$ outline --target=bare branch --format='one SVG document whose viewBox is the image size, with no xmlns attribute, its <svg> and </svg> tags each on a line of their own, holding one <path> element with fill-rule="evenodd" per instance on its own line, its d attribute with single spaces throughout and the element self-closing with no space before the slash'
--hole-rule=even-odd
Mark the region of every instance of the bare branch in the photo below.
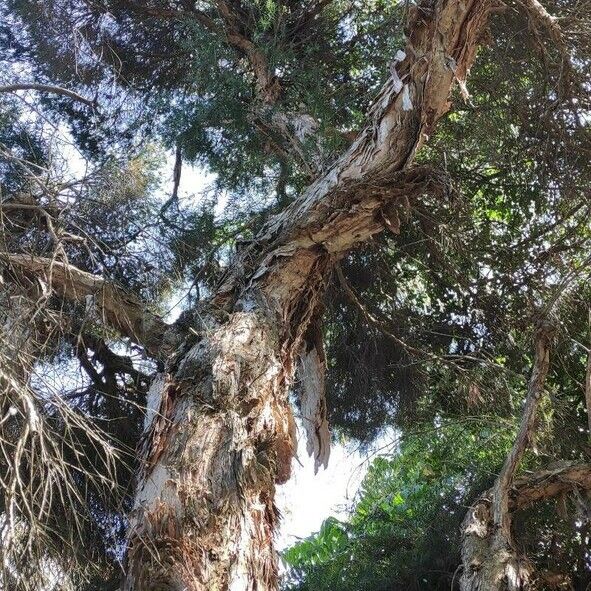
<svg viewBox="0 0 591 591">
<path fill-rule="evenodd" d="M 587 463 L 579 464 L 564 462 L 556 467 L 545 469 L 515 480 L 510 492 L 510 502 L 509 506 L 512 511 L 524 509 L 538 502 L 550 499 L 571 491 L 577 488 L 586 491 L 591 490 L 591 464 Z"/>
<path fill-rule="evenodd" d="M 0 86 L 0 92 L 8 93 L 23 90 L 32 90 L 65 96 L 88 106 L 94 110 L 97 106 L 96 100 L 90 100 L 75 92 L 65 88 L 53 85 L 30 83 L 17 83 L 13 84 Z"/>
<path fill-rule="evenodd" d="M 64 547 L 78 543 L 83 535 L 87 503 L 85 488 L 79 485 L 81 478 L 105 500 L 113 489 L 116 452 L 105 433 L 83 414 L 68 406 L 61 394 L 44 381 L 43 388 L 32 388 L 31 381 L 35 360 L 43 349 L 48 327 L 54 324 L 51 312 L 38 305 L 30 291 L 11 283 L 0 292 L 0 496 L 3 517 L 0 521 L 3 562 L 0 579 L 4 589 L 7 573 L 12 587 L 28 591 L 54 585 L 64 577 L 64 565 L 71 569 L 76 555 L 64 554 Z M 86 454 L 91 450 L 97 454 L 97 464 L 86 463 Z M 94 568 L 92 563 L 75 565 L 81 571 Z"/>
</svg>

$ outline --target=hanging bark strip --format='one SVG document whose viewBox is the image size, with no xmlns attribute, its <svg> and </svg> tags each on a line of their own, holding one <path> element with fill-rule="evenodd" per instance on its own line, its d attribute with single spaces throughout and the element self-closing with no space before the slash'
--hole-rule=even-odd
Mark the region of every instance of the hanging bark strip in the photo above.
<svg viewBox="0 0 591 591">
<path fill-rule="evenodd" d="M 517 437 L 491 490 L 478 500 L 469 511 L 462 525 L 463 539 L 462 555 L 463 569 L 460 585 L 462 591 L 517 591 L 526 588 L 533 571 L 532 566 L 525 556 L 519 556 L 512 534 L 511 491 L 516 471 L 531 439 L 538 409 L 542 398 L 544 385 L 550 362 L 550 348 L 554 330 L 550 324 L 542 323 L 537 329 L 535 337 L 535 356 L 525 404 Z"/>
</svg>

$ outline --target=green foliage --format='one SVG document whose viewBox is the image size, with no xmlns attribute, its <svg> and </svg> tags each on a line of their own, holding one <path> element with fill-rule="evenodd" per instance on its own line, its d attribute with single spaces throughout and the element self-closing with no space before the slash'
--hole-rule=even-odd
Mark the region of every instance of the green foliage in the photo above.
<svg viewBox="0 0 591 591">
<path fill-rule="evenodd" d="M 157 16 L 158 4 L 165 11 L 167 3 L 156 3 L 155 13 L 125 0 L 91 3 L 74 0 L 53 0 L 41 7 L 37 2 L 7 1 L 13 16 L 19 16 L 28 34 L 28 48 L 17 51 L 15 58 L 38 56 L 30 63 L 42 77 L 95 94 L 108 106 L 110 116 L 88 119 L 78 106 L 51 100 L 47 104 L 70 118 L 73 133 L 90 155 L 112 150 L 115 143 L 125 148 L 127 139 L 158 135 L 168 146 L 181 145 L 185 160 L 204 164 L 217 175 L 219 187 L 240 193 L 257 181 L 261 194 L 271 189 L 269 176 L 275 177 L 281 160 L 269 149 L 269 138 L 253 127 L 253 81 L 243 56 L 217 33 L 203 27 L 189 12 L 177 11 L 178 17 L 164 18 Z M 401 24 L 403 10 L 397 1 L 361 2 L 333 1 L 313 19 L 304 19 L 305 4 L 268 0 L 243 3 L 245 34 L 250 34 L 274 72 L 278 72 L 282 89 L 281 108 L 288 112 L 306 112 L 320 122 L 317 138 L 329 155 L 346 145 L 340 135 L 358 127 L 376 89 L 388 74 L 386 65 L 403 42 Z M 68 38 L 69 28 L 84 27 L 84 50 L 88 60 L 79 60 L 79 51 Z M 223 27 L 216 9 L 204 9 L 216 26 Z M 301 187 L 300 171 L 292 167 L 291 183 Z M 5 46 L 21 47 L 8 31 Z M 120 83 L 113 97 L 113 77 Z"/>
<path fill-rule="evenodd" d="M 412 589 L 449 589 L 459 558 L 459 525 L 471 500 L 489 485 L 502 463 L 514 436 L 515 422 L 499 421 L 493 417 L 475 417 L 463 419 L 441 419 L 436 426 L 427 424 L 403 437 L 398 452 L 392 457 L 378 457 L 372 463 L 361 487 L 358 501 L 348 520 L 343 523 L 331 517 L 325 521 L 319 533 L 295 545 L 282 554 L 290 569 L 286 588 L 301 590 L 377 591 Z"/>
</svg>

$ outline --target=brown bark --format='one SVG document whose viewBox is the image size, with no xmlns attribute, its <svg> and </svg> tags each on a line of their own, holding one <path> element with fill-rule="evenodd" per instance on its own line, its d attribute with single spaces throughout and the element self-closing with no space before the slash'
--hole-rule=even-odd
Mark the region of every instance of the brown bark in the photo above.
<svg viewBox="0 0 591 591">
<path fill-rule="evenodd" d="M 526 587 L 531 576 L 533 568 L 525 556 L 519 556 L 512 534 L 511 491 L 516 471 L 531 439 L 537 412 L 543 393 L 544 383 L 549 367 L 550 346 L 554 328 L 543 322 L 537 329 L 535 339 L 535 358 L 520 426 L 516 439 L 492 488 L 471 507 L 462 525 L 463 541 L 462 552 L 463 572 L 460 581 L 461 591 L 517 591 Z M 523 497 L 528 497 L 524 490 Z"/>
<path fill-rule="evenodd" d="M 272 538 L 278 516 L 273 501 L 275 484 L 288 480 L 295 443 L 293 422 L 287 394 L 310 322 L 315 321 L 332 265 L 349 250 L 384 229 L 384 208 L 442 184 L 427 168 L 410 168 L 416 152 L 449 107 L 449 93 L 456 79 L 464 82 L 489 14 L 497 4 L 488 0 L 443 0 L 424 2 L 414 8 L 407 47 L 369 114 L 369 123 L 343 157 L 286 210 L 271 221 L 250 248 L 243 252 L 211 301 L 199 311 L 200 324 L 151 388 L 144 444 L 144 469 L 140 475 L 134 511 L 130 518 L 128 568 L 123 587 L 127 590 L 271 590 L 277 587 L 277 563 Z"/>
<path fill-rule="evenodd" d="M 200 327 L 204 336 L 154 384 L 146 436 L 145 466 L 138 488 L 134 513 L 131 519 L 129 568 L 123 589 L 233 589 L 237 590 L 272 589 L 276 587 L 278 571 L 271 539 L 278 516 L 273 501 L 275 483 L 288 480 L 294 447 L 294 425 L 286 394 L 288 376 L 280 358 L 279 336 L 268 320 L 258 312 L 235 312 L 229 321 L 222 324 L 210 318 L 207 326 Z"/>
<path fill-rule="evenodd" d="M 557 466 L 536 472 L 515 480 L 509 494 L 509 509 L 512 511 L 525 509 L 539 502 L 554 498 L 577 489 L 582 490 L 591 490 L 591 464 L 587 463 L 580 464 L 565 462 Z"/>
<path fill-rule="evenodd" d="M 165 345 L 166 337 L 171 337 L 170 327 L 155 314 L 151 313 L 146 305 L 136 296 L 107 281 L 102 277 L 83 271 L 75 266 L 52 259 L 25 254 L 0 253 L 0 259 L 41 278 L 48 287 L 66 299 L 74 301 L 80 301 L 89 296 L 93 298 L 93 302 L 107 324 L 140 344 L 155 358 L 166 356 L 168 349 Z"/>
<path fill-rule="evenodd" d="M 491 509 L 496 490 L 494 488 L 486 492 L 471 509 L 463 524 L 465 538 L 463 552 L 464 560 L 469 559 L 469 563 L 464 562 L 464 568 L 469 570 L 461 580 L 461 589 L 488 591 L 509 590 L 527 588 L 528 582 L 534 583 L 535 588 L 550 589 L 570 589 L 569 573 L 552 573 L 545 571 L 534 571 L 531 563 L 523 556 L 518 556 L 510 530 L 508 537 L 506 530 L 496 530 Z M 591 464 L 585 463 L 561 462 L 554 466 L 529 474 L 515 480 L 507 491 L 508 504 L 505 527 L 514 512 L 528 508 L 542 502 L 558 498 L 575 491 L 591 491 Z"/>
</svg>

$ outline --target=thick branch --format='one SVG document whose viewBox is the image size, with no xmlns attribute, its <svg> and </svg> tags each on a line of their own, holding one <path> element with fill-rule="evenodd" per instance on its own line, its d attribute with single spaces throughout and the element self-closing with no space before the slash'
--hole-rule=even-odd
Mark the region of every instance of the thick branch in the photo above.
<svg viewBox="0 0 591 591">
<path fill-rule="evenodd" d="M 162 354 L 164 336 L 169 327 L 162 319 L 150 311 L 138 297 L 107 281 L 103 278 L 81 270 L 75 266 L 46 258 L 24 254 L 1 253 L 0 258 L 44 278 L 52 289 L 64 298 L 74 301 L 82 301 L 88 296 L 93 296 L 95 304 L 101 312 L 106 323 L 143 346 L 150 355 L 157 357 Z"/>
<path fill-rule="evenodd" d="M 549 367 L 550 346 L 554 331 L 553 327 L 543 321 L 536 330 L 534 363 L 520 426 L 516 439 L 491 490 L 486 492 L 470 509 L 462 525 L 463 532 L 462 559 L 464 569 L 460 582 L 461 591 L 473 591 L 485 589 L 489 591 L 500 591 L 508 588 L 513 591 L 525 588 L 532 574 L 533 568 L 526 557 L 519 555 L 512 533 L 511 498 L 519 500 L 525 505 L 528 497 L 536 497 L 528 482 L 513 488 L 514 476 L 531 438 Z M 537 487 L 541 495 L 544 487 Z"/>
<path fill-rule="evenodd" d="M 515 480 L 510 492 L 509 509 L 513 511 L 525 509 L 537 503 L 572 491 L 576 488 L 587 491 L 591 490 L 591 464 L 587 463 L 579 464 L 573 464 L 568 462 L 558 467 L 542 470 Z"/>
<path fill-rule="evenodd" d="M 253 106 L 253 122 L 258 131 L 268 139 L 276 152 L 294 159 L 312 179 L 318 172 L 316 164 L 307 156 L 302 141 L 317 129 L 319 123 L 307 113 L 291 113 L 278 108 L 282 91 L 280 79 L 275 74 L 266 54 L 252 39 L 252 32 L 245 29 L 237 8 L 224 0 L 216 0 L 215 3 L 225 24 L 225 35 L 227 42 L 246 58 L 255 79 L 256 102 Z M 316 7 L 318 14 L 325 5 L 321 2 Z"/>
<path fill-rule="evenodd" d="M 491 12 L 499 6 L 495 0 L 474 0 L 467 2 L 448 0 L 435 3 L 426 2 L 414 8 L 409 28 L 411 32 L 405 52 L 400 52 L 392 68 L 392 76 L 383 87 L 369 113 L 369 122 L 346 153 L 293 204 L 271 220 L 261 233 L 253 246 L 244 256 L 251 266 L 253 278 L 279 307 L 283 307 L 285 296 L 292 297 L 309 279 L 309 274 L 318 258 L 327 255 L 337 259 L 350 249 L 382 230 L 384 226 L 380 213 L 386 202 L 408 192 L 412 171 L 408 171 L 416 152 L 432 132 L 437 121 L 450 107 L 449 96 L 455 81 L 464 82 L 475 56 L 478 44 Z M 234 291 L 238 277 L 229 277 L 221 292 Z M 289 285 L 291 296 L 276 288 L 282 285 Z"/>
<path fill-rule="evenodd" d="M 553 327 L 543 323 L 537 330 L 535 340 L 535 352 L 534 365 L 528 388 L 526 400 L 521 420 L 520 428 L 512 448 L 495 483 L 493 498 L 493 518 L 496 525 L 510 533 L 509 491 L 517 468 L 530 442 L 540 402 L 542 397 L 544 384 L 549 369 L 550 357 L 550 345 L 554 331 Z"/>
<path fill-rule="evenodd" d="M 538 0 L 522 0 L 522 3 L 531 17 L 548 31 L 551 37 L 561 50 L 565 49 L 562 31 L 556 18 L 550 14 Z"/>
<path fill-rule="evenodd" d="M 521 0 L 521 3 L 524 7 L 531 21 L 534 28 L 540 27 L 546 30 L 550 38 L 559 51 L 562 59 L 562 70 L 560 74 L 560 78 L 559 85 L 563 95 L 568 95 L 573 77 L 573 67 L 572 62 L 562 29 L 557 18 L 550 14 L 538 0 Z M 540 51 L 545 52 L 542 46 Z"/>
</svg>

